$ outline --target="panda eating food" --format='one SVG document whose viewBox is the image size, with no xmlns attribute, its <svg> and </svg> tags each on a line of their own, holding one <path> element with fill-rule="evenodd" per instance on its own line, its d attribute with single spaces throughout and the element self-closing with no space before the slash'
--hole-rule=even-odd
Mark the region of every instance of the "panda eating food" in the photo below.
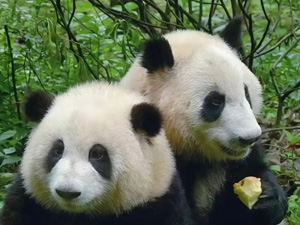
<svg viewBox="0 0 300 225">
<path fill-rule="evenodd" d="M 146 102 L 142 96 L 114 85 L 91 83 L 75 87 L 64 93 L 53 98 L 44 92 L 36 91 L 29 95 L 25 103 L 25 114 L 31 120 L 39 123 L 30 135 L 21 164 L 20 174 L 9 189 L 6 198 L 0 221 L 0 225 L 139 225 L 156 225 L 160 224 L 173 225 L 191 224 L 188 207 L 180 180 L 175 168 L 175 162 L 164 132 L 161 128 L 161 116 L 158 110 L 152 105 Z"/>
<path fill-rule="evenodd" d="M 276 178 L 264 161 L 264 151 L 258 140 L 261 134 L 261 129 L 254 116 L 259 113 L 262 105 L 261 88 L 258 80 L 239 58 L 242 53 L 241 42 L 241 18 L 235 18 L 225 27 L 221 37 L 208 34 L 200 31 L 180 30 L 172 32 L 159 39 L 149 41 L 140 57 L 133 64 L 121 82 L 123 86 L 141 93 L 159 108 L 163 114 L 164 126 L 169 141 L 175 153 L 178 168 L 194 217 L 200 224 L 223 225 L 275 225 L 283 219 L 287 209 L 287 200 L 284 192 L 277 182 Z M 251 211 L 238 199 L 233 190 L 233 184 L 248 176 L 260 177 L 262 184 L 262 194 Z"/>
</svg>

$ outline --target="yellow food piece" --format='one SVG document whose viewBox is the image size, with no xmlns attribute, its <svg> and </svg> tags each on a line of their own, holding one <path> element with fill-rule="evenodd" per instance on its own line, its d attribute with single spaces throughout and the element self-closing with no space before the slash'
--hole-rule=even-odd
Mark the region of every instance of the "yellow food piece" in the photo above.
<svg viewBox="0 0 300 225">
<path fill-rule="evenodd" d="M 234 190 L 234 193 L 238 195 L 239 199 L 250 209 L 252 209 L 253 205 L 257 202 L 258 198 L 262 192 L 261 183 L 260 178 L 252 177 L 250 176 L 245 178 L 239 182 L 234 184 L 233 186 Z"/>
</svg>

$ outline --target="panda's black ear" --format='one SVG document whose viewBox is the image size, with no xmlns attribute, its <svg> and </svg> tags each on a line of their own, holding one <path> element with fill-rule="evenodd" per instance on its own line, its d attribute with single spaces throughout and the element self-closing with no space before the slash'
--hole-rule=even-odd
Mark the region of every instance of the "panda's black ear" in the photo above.
<svg viewBox="0 0 300 225">
<path fill-rule="evenodd" d="M 27 118 L 29 120 L 33 122 L 40 122 L 43 118 L 47 112 L 47 111 L 50 107 L 53 101 L 53 97 L 45 92 L 41 91 L 33 91 L 25 98 L 24 105 L 24 111 Z"/>
<path fill-rule="evenodd" d="M 243 19 L 242 15 L 241 15 L 234 17 L 227 25 L 220 35 L 225 42 L 234 49 L 242 56 L 244 55 L 242 45 L 242 29 Z"/>
<path fill-rule="evenodd" d="M 154 106 L 148 103 L 140 103 L 142 104 L 134 105 L 131 111 L 131 121 L 134 131 L 136 132 L 140 131 L 144 133 L 149 137 L 153 137 L 157 135 L 160 131 L 162 126 L 162 117 L 158 109 Z"/>
<path fill-rule="evenodd" d="M 161 37 L 161 38 L 155 40 L 151 40 L 147 42 L 142 56 L 141 65 L 148 70 L 149 73 L 152 73 L 156 71 L 165 67 L 169 67 L 169 68 L 173 67 L 174 63 L 174 60 L 171 48 L 169 43 L 165 38 Z"/>
</svg>

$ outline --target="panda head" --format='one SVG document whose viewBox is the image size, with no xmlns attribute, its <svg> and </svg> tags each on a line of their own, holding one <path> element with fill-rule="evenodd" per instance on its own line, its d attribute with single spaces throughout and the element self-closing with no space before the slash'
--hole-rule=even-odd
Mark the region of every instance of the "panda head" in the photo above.
<svg viewBox="0 0 300 225">
<path fill-rule="evenodd" d="M 75 213 L 104 214 L 116 214 L 152 200 L 164 194 L 168 189 L 175 169 L 173 156 L 161 126 L 161 117 L 159 111 L 153 106 L 145 101 L 141 96 L 123 89 L 117 86 L 94 83 L 73 87 L 67 92 L 54 98 L 43 92 L 38 91 L 31 94 L 25 102 L 25 113 L 29 119 L 39 123 L 30 135 L 21 164 L 21 173 L 24 180 L 24 185 L 26 192 L 47 208 Z"/>
<path fill-rule="evenodd" d="M 159 39 L 148 42 L 143 53 L 132 66 L 122 81 L 122 85 L 140 92 L 147 96 L 151 102 L 155 103 L 162 112 L 164 120 L 164 126 L 170 143 L 176 153 L 185 156 L 193 156 L 200 153 L 210 160 L 242 159 L 248 155 L 252 144 L 261 136 L 261 129 L 255 118 L 255 114 L 260 112 L 262 102 L 261 87 L 258 80 L 239 58 L 241 51 L 241 18 L 236 18 L 228 24 L 221 36 L 213 36 L 199 31 L 183 30 L 172 32 Z"/>
</svg>

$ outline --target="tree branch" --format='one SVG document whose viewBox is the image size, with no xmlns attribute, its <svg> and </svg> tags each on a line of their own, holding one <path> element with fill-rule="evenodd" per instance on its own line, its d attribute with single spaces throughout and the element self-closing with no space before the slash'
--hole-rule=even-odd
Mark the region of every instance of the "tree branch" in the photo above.
<svg viewBox="0 0 300 225">
<path fill-rule="evenodd" d="M 13 50 L 11 44 L 10 35 L 9 37 L 9 32 L 7 24 L 4 25 L 4 26 L 6 38 L 7 40 L 8 48 L 10 59 L 11 65 L 11 69 L 12 81 L 14 96 L 15 100 L 17 109 L 17 114 L 19 121 L 21 118 L 20 105 L 17 93 L 16 81 L 15 74 L 15 67 L 13 55 Z"/>
<path fill-rule="evenodd" d="M 295 126 L 293 127 L 276 128 L 272 128 L 263 130 L 262 133 L 267 133 L 279 131 L 286 130 L 296 130 L 300 129 L 300 126 Z"/>
</svg>

